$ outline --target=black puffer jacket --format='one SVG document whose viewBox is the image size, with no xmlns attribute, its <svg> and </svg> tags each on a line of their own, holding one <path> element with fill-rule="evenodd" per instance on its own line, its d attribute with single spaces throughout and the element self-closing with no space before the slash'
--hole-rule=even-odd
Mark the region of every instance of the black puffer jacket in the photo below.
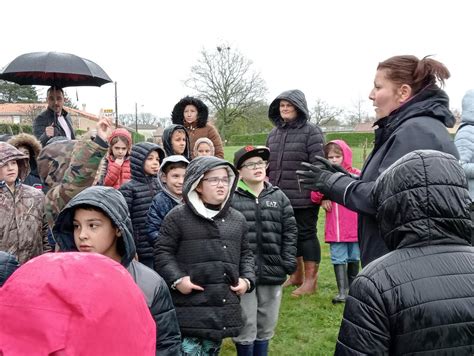
<svg viewBox="0 0 474 356">
<path fill-rule="evenodd" d="M 164 158 L 165 154 L 162 148 L 155 144 L 147 142 L 141 142 L 132 146 L 130 158 L 131 170 L 131 175 L 132 179 L 120 187 L 120 191 L 124 196 L 128 206 L 133 227 L 133 235 L 136 246 L 139 259 L 146 260 L 153 260 L 153 247 L 150 242 L 147 235 L 147 214 L 154 197 L 160 189 L 158 177 L 145 174 L 144 170 L 144 166 L 147 156 L 153 151 L 158 151 L 161 163 Z"/>
<path fill-rule="evenodd" d="M 234 194 L 232 201 L 232 207 L 239 211 L 245 216 L 249 230 L 247 235 L 255 260 L 257 284 L 276 285 L 283 283 L 288 275 L 292 274 L 296 268 L 296 251 L 297 227 L 290 201 L 278 187 L 273 186 L 269 183 L 265 183 L 265 189 L 257 197 L 247 190 L 240 181 L 239 186 Z"/>
<path fill-rule="evenodd" d="M 194 291 L 185 296 L 176 290 L 170 291 L 175 305 L 182 334 L 186 337 L 197 337 L 214 340 L 221 340 L 226 337 L 237 336 L 243 324 L 241 316 L 240 302 L 239 297 L 229 288 L 238 284 L 239 277 L 247 278 L 251 281 L 252 289 L 255 283 L 254 259 L 246 238 L 246 222 L 244 216 L 230 206 L 230 199 L 237 183 L 235 179 L 236 173 L 234 167 L 226 161 L 213 157 L 197 157 L 188 165 L 183 188 L 183 197 L 186 204 L 177 206 L 167 214 L 160 230 L 160 238 L 155 241 L 155 267 L 170 286 L 181 277 L 190 276 L 192 282 L 203 287 L 205 291 Z M 229 194 L 220 211 L 212 218 L 208 217 L 207 212 L 203 203 L 195 189 L 206 172 L 217 167 L 227 168 L 230 177 Z"/>
<path fill-rule="evenodd" d="M 336 355 L 474 355 L 474 249 L 469 244 L 472 225 L 469 212 L 470 199 L 465 176 L 455 157 L 436 151 L 416 151 L 403 157 L 386 170 L 375 183 L 373 199 L 381 234 L 389 249 L 394 251 L 372 262 L 361 271 L 351 286 L 336 347 Z"/>
<path fill-rule="evenodd" d="M 304 93 L 299 90 L 290 90 L 282 93 L 270 104 L 269 111 L 269 117 L 275 126 L 268 136 L 266 145 L 270 150 L 269 166 L 267 172 L 270 182 L 274 185 L 279 187 L 289 198 L 294 209 L 301 208 L 305 208 L 314 206 L 310 198 L 310 191 L 299 188 L 298 179 L 296 175 L 296 170 L 302 169 L 301 162 L 315 163 L 315 156 L 324 156 L 323 148 L 324 142 L 324 138 L 321 129 L 317 126 L 309 122 L 310 117 Z M 281 100 L 285 100 L 291 102 L 296 108 L 298 112 L 298 118 L 288 123 L 284 122 L 280 115 L 279 106 Z"/>
<path fill-rule="evenodd" d="M 122 239 L 118 240 L 117 245 L 122 258 L 120 262 L 130 273 L 136 283 L 143 292 L 148 306 L 157 326 L 157 332 L 156 355 L 181 355 L 181 337 L 176 314 L 168 288 L 164 280 L 154 271 L 133 259 L 136 252 L 132 232 L 132 226 L 126 202 L 120 193 L 112 187 L 94 186 L 84 190 L 73 198 L 62 211 L 56 221 L 53 231 L 62 251 L 77 251 L 74 239 L 73 217 L 75 207 L 82 205 L 90 205 L 98 208 L 111 219 L 113 225 L 120 229 Z"/>
<path fill-rule="evenodd" d="M 358 236 L 361 253 L 361 261 L 363 266 L 388 252 L 387 247 L 380 236 L 375 218 L 375 208 L 369 198 L 374 182 L 385 169 L 405 154 L 420 149 L 430 149 L 445 152 L 458 157 L 458 152 L 446 128 L 453 127 L 455 120 L 449 108 L 449 100 L 445 92 L 434 87 L 426 89 L 415 96 L 411 100 L 388 116 L 377 121 L 378 127 L 375 131 L 375 143 L 374 148 L 365 163 L 359 180 L 355 180 L 347 176 L 339 177 L 334 184 L 328 197 L 332 200 L 349 208 L 359 213 L 358 222 Z"/>
</svg>

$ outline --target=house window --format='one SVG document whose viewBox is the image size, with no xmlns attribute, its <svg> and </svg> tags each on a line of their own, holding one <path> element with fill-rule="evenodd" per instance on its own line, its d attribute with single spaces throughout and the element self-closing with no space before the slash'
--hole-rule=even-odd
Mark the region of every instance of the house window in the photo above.
<svg viewBox="0 0 474 356">
<path fill-rule="evenodd" d="M 13 116 L 13 124 L 20 124 L 21 121 L 20 116 Z"/>
</svg>

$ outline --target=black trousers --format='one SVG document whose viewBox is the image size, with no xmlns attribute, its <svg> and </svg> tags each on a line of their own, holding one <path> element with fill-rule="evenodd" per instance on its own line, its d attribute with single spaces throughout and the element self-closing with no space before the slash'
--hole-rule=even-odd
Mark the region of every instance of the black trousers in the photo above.
<svg viewBox="0 0 474 356">
<path fill-rule="evenodd" d="M 298 231 L 297 250 L 297 257 L 303 257 L 303 261 L 313 261 L 319 264 L 321 260 L 321 249 L 319 241 L 317 237 L 317 223 L 319 210 L 319 206 L 313 206 L 315 207 L 303 208 L 298 208 L 294 209 L 294 213 L 297 224 Z"/>
</svg>

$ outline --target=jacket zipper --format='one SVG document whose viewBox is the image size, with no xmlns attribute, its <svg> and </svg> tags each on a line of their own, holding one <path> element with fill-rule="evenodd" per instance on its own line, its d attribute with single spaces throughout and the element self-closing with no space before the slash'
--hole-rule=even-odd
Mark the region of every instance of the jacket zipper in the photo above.
<svg viewBox="0 0 474 356">
<path fill-rule="evenodd" d="M 261 215 L 259 202 L 258 197 L 255 198 L 256 208 L 256 212 L 257 212 L 256 216 L 256 220 L 257 234 L 256 233 L 257 241 L 257 246 L 258 264 L 257 269 L 258 267 L 258 276 L 257 281 L 260 277 L 262 272 L 262 267 L 261 269 L 262 264 L 261 247 L 262 238 L 261 237 L 261 223 L 258 223 L 262 221 L 261 220 L 260 214 Z"/>
<path fill-rule="evenodd" d="M 334 203 L 332 203 L 335 205 L 336 221 L 336 226 L 337 242 L 341 242 L 340 239 L 339 219 L 339 215 L 338 206 L 340 204 Z"/>
</svg>

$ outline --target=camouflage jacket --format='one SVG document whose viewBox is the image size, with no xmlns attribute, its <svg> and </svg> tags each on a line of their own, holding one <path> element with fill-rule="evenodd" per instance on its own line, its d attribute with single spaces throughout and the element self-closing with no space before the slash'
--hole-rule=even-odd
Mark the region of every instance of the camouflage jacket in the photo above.
<svg viewBox="0 0 474 356">
<path fill-rule="evenodd" d="M 49 190 L 46 196 L 45 207 L 45 213 L 49 226 L 52 227 L 58 214 L 71 199 L 80 192 L 88 187 L 93 185 L 98 167 L 103 157 L 107 151 L 107 143 L 99 139 L 96 143 L 90 139 L 80 141 L 68 140 L 56 141 L 44 147 L 39 156 L 38 161 L 38 173 Z"/>
<path fill-rule="evenodd" d="M 16 256 L 21 264 L 36 256 L 42 253 L 50 250 L 47 240 L 47 228 L 43 214 L 44 194 L 39 190 L 21 183 L 29 173 L 29 169 L 28 158 L 14 147 L 3 142 L 0 146 L 0 167 L 10 161 L 15 160 L 18 164 L 18 177 L 14 186 L 13 192 L 9 189 L 4 181 L 0 181 L 0 250 L 8 252 Z"/>
<path fill-rule="evenodd" d="M 0 190 L 0 210 L 3 212 L 0 215 L 0 250 L 8 252 L 16 256 L 21 264 L 43 253 L 51 250 L 47 240 L 47 225 L 43 215 L 44 194 L 39 190 L 29 186 L 19 183 L 13 194 L 4 184 Z"/>
</svg>

